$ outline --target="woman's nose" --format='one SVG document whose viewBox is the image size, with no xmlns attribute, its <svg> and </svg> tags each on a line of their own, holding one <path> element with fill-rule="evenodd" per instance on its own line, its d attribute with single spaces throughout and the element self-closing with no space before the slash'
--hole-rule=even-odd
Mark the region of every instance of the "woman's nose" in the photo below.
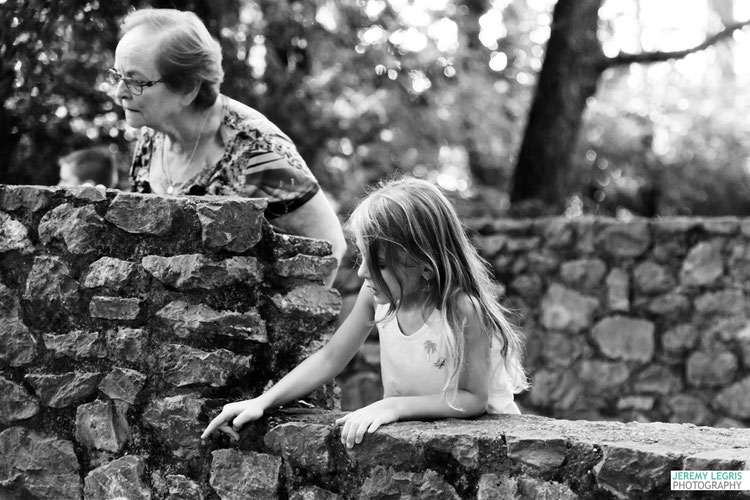
<svg viewBox="0 0 750 500">
<path fill-rule="evenodd" d="M 115 85 L 114 92 L 114 97 L 119 103 L 123 97 L 132 97 L 128 89 L 123 80 L 119 80 Z"/>
</svg>

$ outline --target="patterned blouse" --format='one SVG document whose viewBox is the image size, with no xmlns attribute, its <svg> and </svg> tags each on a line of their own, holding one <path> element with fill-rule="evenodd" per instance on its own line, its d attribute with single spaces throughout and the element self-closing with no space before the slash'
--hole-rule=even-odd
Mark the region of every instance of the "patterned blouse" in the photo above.
<svg viewBox="0 0 750 500">
<path fill-rule="evenodd" d="M 176 190 L 174 194 L 203 195 L 224 195 L 267 199 L 269 203 L 264 215 L 269 220 L 290 213 L 302 206 L 318 192 L 319 185 L 289 137 L 258 111 L 222 95 L 223 115 L 220 131 L 224 146 L 224 155 L 215 165 L 208 165 L 199 173 Z M 153 192 L 149 183 L 149 169 L 155 154 L 161 154 L 166 135 L 144 126 L 136 146 L 130 173 L 133 191 L 144 193 Z"/>
</svg>

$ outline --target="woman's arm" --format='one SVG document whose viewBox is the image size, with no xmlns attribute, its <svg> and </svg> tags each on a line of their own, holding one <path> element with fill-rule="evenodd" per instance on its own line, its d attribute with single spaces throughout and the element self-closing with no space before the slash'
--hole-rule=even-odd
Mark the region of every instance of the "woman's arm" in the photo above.
<svg viewBox="0 0 750 500">
<path fill-rule="evenodd" d="M 306 237 L 326 240 L 332 243 L 332 254 L 340 264 L 346 251 L 346 242 L 340 221 L 323 191 L 319 190 L 313 197 L 302 206 L 293 212 L 279 217 L 273 220 L 273 224 L 290 233 Z M 327 287 L 332 284 L 336 274 L 335 270 L 326 282 Z"/>
<path fill-rule="evenodd" d="M 372 328 L 372 320 L 374 315 L 372 293 L 370 289 L 363 286 L 352 311 L 325 346 L 307 358 L 270 389 L 256 398 L 225 405 L 221 413 L 211 421 L 201 436 L 202 440 L 218 429 L 236 439 L 240 438 L 236 431 L 246 423 L 260 418 L 266 410 L 308 394 L 338 374 L 352 358 L 366 338 Z"/>
<path fill-rule="evenodd" d="M 335 421 L 344 425 L 341 435 L 342 442 L 349 448 L 361 442 L 364 434 L 374 432 L 382 425 L 400 420 L 415 420 L 445 418 L 469 418 L 483 414 L 486 410 L 488 399 L 491 369 L 490 350 L 490 340 L 482 330 L 479 315 L 473 302 L 467 297 L 461 305 L 467 318 L 467 323 L 464 329 L 465 360 L 463 368 L 459 375 L 458 388 L 454 400 L 450 401 L 451 394 L 442 392 L 428 395 L 392 397 L 384 399 L 347 415 Z"/>
</svg>

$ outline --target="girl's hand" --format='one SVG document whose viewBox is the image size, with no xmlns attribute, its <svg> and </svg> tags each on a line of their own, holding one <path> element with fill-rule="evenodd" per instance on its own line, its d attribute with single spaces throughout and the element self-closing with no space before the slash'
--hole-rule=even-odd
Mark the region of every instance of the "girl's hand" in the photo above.
<svg viewBox="0 0 750 500">
<path fill-rule="evenodd" d="M 388 400 L 381 400 L 344 416 L 334 421 L 338 425 L 343 424 L 343 428 L 341 432 L 341 441 L 347 448 L 351 448 L 356 444 L 361 443 L 365 433 L 373 433 L 381 426 L 390 423 L 398 421 L 399 417 L 395 409 L 391 407 Z"/>
<path fill-rule="evenodd" d="M 201 435 L 201 439 L 205 439 L 213 433 L 216 429 L 230 436 L 231 440 L 238 441 L 240 437 L 238 432 L 245 423 L 259 419 L 263 414 L 265 409 L 256 399 L 252 399 L 238 402 L 230 403 L 224 406 L 220 414 L 212 420 Z"/>
</svg>

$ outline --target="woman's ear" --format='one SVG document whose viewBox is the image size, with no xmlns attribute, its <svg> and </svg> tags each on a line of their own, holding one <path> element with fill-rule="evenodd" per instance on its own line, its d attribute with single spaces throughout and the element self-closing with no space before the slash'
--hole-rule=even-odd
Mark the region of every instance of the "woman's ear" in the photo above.
<svg viewBox="0 0 750 500">
<path fill-rule="evenodd" d="M 193 103 L 201 87 L 201 83 L 198 83 L 194 88 L 186 93 L 181 95 L 181 102 L 183 106 L 191 106 Z"/>
</svg>

